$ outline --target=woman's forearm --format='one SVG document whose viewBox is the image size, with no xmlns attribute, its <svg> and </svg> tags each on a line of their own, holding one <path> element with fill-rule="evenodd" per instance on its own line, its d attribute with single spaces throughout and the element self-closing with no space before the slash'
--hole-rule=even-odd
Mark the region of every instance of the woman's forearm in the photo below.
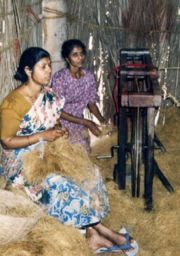
<svg viewBox="0 0 180 256">
<path fill-rule="evenodd" d="M 73 116 L 72 115 L 65 112 L 62 112 L 61 117 L 62 118 L 70 122 L 71 122 L 82 125 L 89 129 L 95 136 L 99 136 L 101 132 L 100 131 L 97 124 L 94 122 L 90 120 L 83 118 L 81 118 Z"/>
<path fill-rule="evenodd" d="M 35 134 L 26 136 L 16 136 L 4 139 L 1 140 L 3 145 L 7 148 L 12 149 L 17 148 L 21 148 L 29 146 L 36 143 L 40 141 L 41 139 L 40 133 Z"/>
<path fill-rule="evenodd" d="M 3 146 L 9 149 L 22 148 L 32 145 L 42 140 L 51 142 L 63 136 L 67 136 L 68 132 L 64 129 L 55 128 L 51 128 L 51 129 L 41 132 L 36 133 L 31 135 L 23 136 L 18 136 L 10 137 L 5 139 L 1 139 Z"/>
<path fill-rule="evenodd" d="M 98 119 L 100 123 L 104 123 L 105 121 L 104 117 L 102 116 L 99 110 L 99 109 L 95 103 L 89 103 L 88 106 L 89 109 L 92 114 Z"/>
<path fill-rule="evenodd" d="M 70 122 L 75 123 L 82 125 L 85 125 L 85 119 L 83 118 L 77 117 L 63 111 L 61 114 L 61 118 Z"/>
</svg>

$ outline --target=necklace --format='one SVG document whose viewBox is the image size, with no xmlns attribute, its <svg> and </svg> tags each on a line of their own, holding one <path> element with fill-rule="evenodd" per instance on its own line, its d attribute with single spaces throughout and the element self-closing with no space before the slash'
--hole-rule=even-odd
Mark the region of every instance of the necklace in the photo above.
<svg viewBox="0 0 180 256">
<path fill-rule="evenodd" d="M 29 103 L 30 102 L 32 104 L 36 101 L 40 93 L 41 92 L 39 92 L 34 95 L 33 96 L 28 87 L 24 87 L 26 88 L 25 95 L 25 96 Z"/>
<path fill-rule="evenodd" d="M 33 103 L 37 100 L 38 96 L 37 94 L 37 96 L 33 96 L 27 95 L 27 96 L 29 99 L 31 103 Z"/>
</svg>

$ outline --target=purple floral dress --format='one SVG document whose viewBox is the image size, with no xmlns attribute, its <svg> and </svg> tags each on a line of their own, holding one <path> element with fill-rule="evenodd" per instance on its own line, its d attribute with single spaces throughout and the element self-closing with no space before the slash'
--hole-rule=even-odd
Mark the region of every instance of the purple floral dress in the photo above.
<svg viewBox="0 0 180 256">
<path fill-rule="evenodd" d="M 72 77 L 68 68 L 63 68 L 55 73 L 52 80 L 52 87 L 59 96 L 65 96 L 65 104 L 63 110 L 68 113 L 74 116 L 82 118 L 83 117 L 83 113 L 89 102 L 90 103 L 96 103 L 99 99 L 97 94 L 96 83 L 95 78 L 92 72 L 86 69 L 83 69 L 85 75 L 79 79 L 76 79 Z M 90 149 L 90 143 L 87 129 L 82 125 L 77 124 L 61 119 L 62 126 L 68 129 L 71 142 L 75 143 L 79 143 L 83 146 L 88 150 Z"/>
</svg>

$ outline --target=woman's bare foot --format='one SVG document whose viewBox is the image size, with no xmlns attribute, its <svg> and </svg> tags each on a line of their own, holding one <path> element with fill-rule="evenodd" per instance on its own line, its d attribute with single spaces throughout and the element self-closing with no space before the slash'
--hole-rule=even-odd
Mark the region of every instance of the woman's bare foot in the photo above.
<svg viewBox="0 0 180 256">
<path fill-rule="evenodd" d="M 94 228 L 90 227 L 88 229 L 87 227 L 86 233 L 86 237 L 89 245 L 91 249 L 95 251 L 96 250 L 102 247 L 109 247 L 113 246 L 113 243 L 104 237 L 99 234 Z"/>
<path fill-rule="evenodd" d="M 106 227 L 100 223 L 94 226 L 93 227 L 99 234 L 113 243 L 117 245 L 122 245 L 127 243 L 127 242 L 126 238 L 122 235 Z"/>
</svg>

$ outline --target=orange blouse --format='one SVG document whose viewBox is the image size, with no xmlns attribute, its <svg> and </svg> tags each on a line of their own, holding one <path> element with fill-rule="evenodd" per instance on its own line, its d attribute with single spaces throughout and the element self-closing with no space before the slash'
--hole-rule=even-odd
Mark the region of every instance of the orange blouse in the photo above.
<svg viewBox="0 0 180 256">
<path fill-rule="evenodd" d="M 28 112 L 31 107 L 31 104 L 27 102 L 23 95 L 18 92 L 18 91 L 15 90 L 10 93 L 5 98 L 0 106 L 0 139 L 4 139 L 15 136 L 19 128 L 20 123 L 25 114 Z"/>
</svg>

